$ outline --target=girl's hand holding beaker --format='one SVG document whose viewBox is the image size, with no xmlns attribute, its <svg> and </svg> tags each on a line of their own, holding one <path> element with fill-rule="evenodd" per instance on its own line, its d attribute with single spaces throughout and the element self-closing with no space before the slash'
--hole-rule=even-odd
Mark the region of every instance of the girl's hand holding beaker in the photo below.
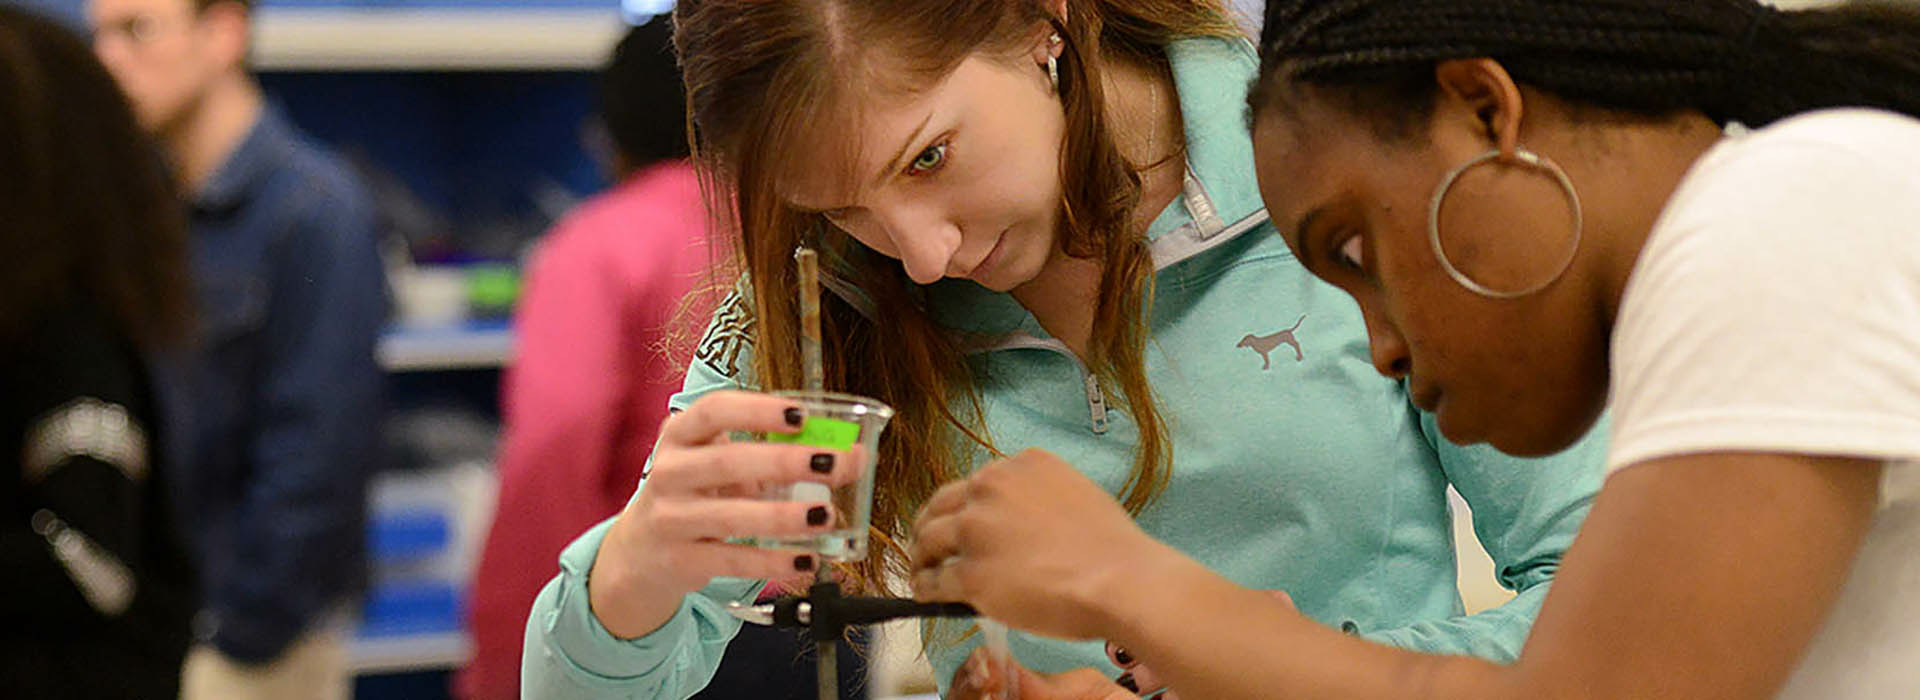
<svg viewBox="0 0 1920 700">
<path fill-rule="evenodd" d="M 848 451 L 762 441 L 735 441 L 730 434 L 799 434 L 808 417 L 799 400 L 728 390 L 707 395 L 664 423 L 642 488 L 611 526 L 595 560 L 588 583 L 591 608 L 606 630 L 623 639 L 644 636 L 669 620 L 685 596 L 707 585 L 713 577 L 780 579 L 821 566 L 819 555 L 804 550 L 764 548 L 730 541 L 746 538 L 800 539 L 832 531 L 835 519 L 830 503 L 763 499 L 768 485 L 818 482 L 834 488 L 856 482 L 863 473 L 868 451 L 856 444 Z"/>
</svg>

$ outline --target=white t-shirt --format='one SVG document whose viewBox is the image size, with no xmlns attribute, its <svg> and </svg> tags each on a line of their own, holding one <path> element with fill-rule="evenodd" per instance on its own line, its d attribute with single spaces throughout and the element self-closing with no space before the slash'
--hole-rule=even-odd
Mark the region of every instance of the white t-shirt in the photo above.
<svg viewBox="0 0 1920 700">
<path fill-rule="evenodd" d="M 1612 345 L 1613 436 L 1608 459 L 1609 472 L 1664 456 L 1727 450 L 1863 457 L 1885 460 L 1881 507 L 1839 600 L 1781 697 L 1800 698 L 1920 698 L 1920 119 L 1855 108 L 1810 113 L 1749 133 L 1732 133 L 1691 168 L 1650 234 L 1625 291 Z"/>
</svg>

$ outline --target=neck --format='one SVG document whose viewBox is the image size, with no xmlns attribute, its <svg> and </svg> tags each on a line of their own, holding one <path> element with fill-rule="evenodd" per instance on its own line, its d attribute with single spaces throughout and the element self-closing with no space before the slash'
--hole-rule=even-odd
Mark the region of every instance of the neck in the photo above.
<svg viewBox="0 0 1920 700">
<path fill-rule="evenodd" d="M 1141 172 L 1166 169 L 1169 164 L 1179 162 L 1184 151 L 1183 123 L 1175 87 L 1168 67 L 1164 64 L 1135 62 L 1122 59 L 1109 62 L 1102 78 L 1107 122 L 1119 150 Z"/>
<path fill-rule="evenodd" d="M 1186 160 L 1184 122 L 1170 68 L 1163 64 L 1144 64 L 1117 60 L 1104 78 L 1108 120 L 1118 148 L 1141 177 L 1141 195 L 1129 224 L 1131 230 L 1143 235 L 1162 209 L 1174 200 L 1181 191 Z"/>
<path fill-rule="evenodd" d="M 256 124 L 263 109 L 264 99 L 258 86 L 250 76 L 237 71 L 216 84 L 188 108 L 187 112 L 174 126 L 163 131 L 161 138 L 173 160 L 177 173 L 185 192 L 191 195 L 200 192 L 223 164 L 227 161 Z"/>
<path fill-rule="evenodd" d="M 1056 249 L 1035 279 L 1012 290 L 1010 295 L 1032 314 L 1037 322 L 1051 335 L 1063 343 L 1084 362 L 1088 354 L 1103 267 L 1102 260 L 1073 258 Z"/>
<path fill-rule="evenodd" d="M 1590 232 L 1601 234 L 1596 250 L 1600 266 L 1596 280 L 1601 287 L 1602 319 L 1616 319 L 1624 291 L 1643 247 L 1669 201 L 1691 167 L 1724 136 L 1721 128 L 1702 115 L 1692 114 L 1654 125 L 1620 127 L 1628 130 L 1608 148 L 1615 157 L 1599 166 L 1631 176 L 1591 177 L 1597 186 L 1591 188 L 1589 211 L 1617 213 L 1588 227 Z"/>
<path fill-rule="evenodd" d="M 1152 221 L 1181 191 L 1185 160 L 1184 126 L 1175 87 L 1167 66 L 1116 60 L 1108 65 L 1102 76 L 1106 119 L 1117 148 L 1142 177 L 1142 192 L 1127 227 L 1130 234 L 1144 237 Z M 1075 259 L 1057 250 L 1034 280 L 1011 291 L 1012 296 L 1027 309 L 1047 332 L 1067 345 L 1082 361 L 1087 357 L 1105 262 L 1099 259 Z"/>
</svg>

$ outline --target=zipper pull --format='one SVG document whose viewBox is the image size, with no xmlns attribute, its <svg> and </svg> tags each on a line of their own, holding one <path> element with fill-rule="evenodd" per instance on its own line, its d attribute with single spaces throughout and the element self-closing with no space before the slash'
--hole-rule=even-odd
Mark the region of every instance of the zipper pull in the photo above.
<svg viewBox="0 0 1920 700">
<path fill-rule="evenodd" d="M 1086 394 L 1091 418 L 1091 425 L 1093 433 L 1104 435 L 1108 429 L 1107 407 L 1096 376 L 1090 372 L 1084 373 Z"/>
</svg>

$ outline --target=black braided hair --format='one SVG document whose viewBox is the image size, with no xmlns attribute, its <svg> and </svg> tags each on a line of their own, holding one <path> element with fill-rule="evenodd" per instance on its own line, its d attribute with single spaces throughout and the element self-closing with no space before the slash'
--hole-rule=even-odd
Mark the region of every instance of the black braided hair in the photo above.
<svg viewBox="0 0 1920 700">
<path fill-rule="evenodd" d="M 1261 71 L 1249 100 L 1254 111 L 1268 108 L 1287 83 L 1308 85 L 1390 137 L 1404 137 L 1430 117 L 1437 89 L 1434 66 L 1449 58 L 1496 58 L 1517 81 L 1583 105 L 1649 116 L 1696 110 L 1721 123 L 1737 121 L 1756 128 L 1802 111 L 1839 106 L 1875 107 L 1920 116 L 1920 7 L 1886 2 L 1855 2 L 1842 7 L 1785 12 L 1748 0 L 1270 0 L 1261 41 Z"/>
</svg>

